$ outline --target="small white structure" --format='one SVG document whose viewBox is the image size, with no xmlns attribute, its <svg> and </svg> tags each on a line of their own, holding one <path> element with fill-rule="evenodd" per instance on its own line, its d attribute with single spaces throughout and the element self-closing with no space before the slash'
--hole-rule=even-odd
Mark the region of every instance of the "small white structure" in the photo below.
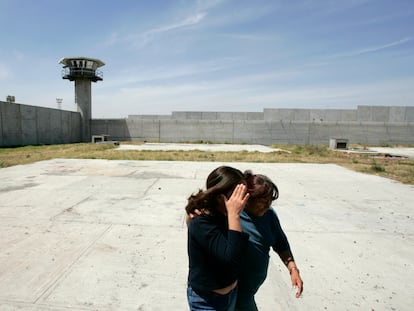
<svg viewBox="0 0 414 311">
<path fill-rule="evenodd" d="M 331 138 L 329 144 L 329 148 L 333 150 L 335 150 L 339 149 L 344 150 L 348 149 L 348 139 L 336 138 Z"/>
</svg>

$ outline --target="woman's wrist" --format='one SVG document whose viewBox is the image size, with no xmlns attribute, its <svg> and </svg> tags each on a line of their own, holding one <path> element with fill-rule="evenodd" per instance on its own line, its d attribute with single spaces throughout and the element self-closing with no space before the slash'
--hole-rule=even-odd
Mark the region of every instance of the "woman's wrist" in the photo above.
<svg viewBox="0 0 414 311">
<path fill-rule="evenodd" d="M 296 271 L 298 274 L 300 272 L 298 268 L 295 266 L 293 266 L 288 269 L 290 274 L 292 274 L 293 271 Z"/>
</svg>

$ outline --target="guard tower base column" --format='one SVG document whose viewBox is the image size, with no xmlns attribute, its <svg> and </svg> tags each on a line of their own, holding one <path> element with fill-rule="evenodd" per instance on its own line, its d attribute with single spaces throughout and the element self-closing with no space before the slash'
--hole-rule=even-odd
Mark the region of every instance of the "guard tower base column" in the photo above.
<svg viewBox="0 0 414 311">
<path fill-rule="evenodd" d="M 82 142 L 91 142 L 91 124 L 90 126 L 92 114 L 91 109 L 91 81 L 84 79 L 80 79 L 75 81 L 75 100 L 77 107 L 77 111 L 80 112 L 82 121 Z"/>
</svg>

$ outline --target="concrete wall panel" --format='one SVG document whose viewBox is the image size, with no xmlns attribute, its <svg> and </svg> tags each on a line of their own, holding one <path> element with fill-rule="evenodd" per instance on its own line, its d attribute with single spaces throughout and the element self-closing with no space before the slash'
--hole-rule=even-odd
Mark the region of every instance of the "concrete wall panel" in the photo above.
<svg viewBox="0 0 414 311">
<path fill-rule="evenodd" d="M 372 115 L 372 119 L 369 121 L 376 122 L 388 122 L 389 120 L 389 107 L 386 107 L 379 106 L 375 107 L 371 107 Z"/>
<path fill-rule="evenodd" d="M 391 144 L 411 145 L 413 144 L 414 130 L 414 124 L 408 125 L 397 124 L 393 124 L 389 123 L 391 124 L 386 124 L 386 129 L 388 140 L 383 143 L 385 143 Z"/>
<path fill-rule="evenodd" d="M 232 120 L 246 120 L 247 118 L 247 113 L 245 112 L 233 112 L 232 115 Z"/>
<path fill-rule="evenodd" d="M 217 112 L 201 112 L 201 119 L 204 120 L 217 120 Z"/>
<path fill-rule="evenodd" d="M 267 121 L 286 121 L 284 122 L 293 121 L 304 121 L 308 122 L 311 118 L 311 110 L 307 109 L 264 109 L 264 120 Z M 317 117 L 320 115 L 320 111 L 319 113 L 318 110 L 314 110 L 313 116 Z"/>
<path fill-rule="evenodd" d="M 234 121 L 234 134 L 233 143 L 243 143 L 264 144 L 268 145 L 272 144 L 271 129 L 271 123 L 266 123 L 262 121 Z"/>
<path fill-rule="evenodd" d="M 293 144 L 302 145 L 309 144 L 309 123 L 305 122 L 274 122 L 271 127 L 272 135 L 272 144 Z"/>
<path fill-rule="evenodd" d="M 389 117 L 387 121 L 388 122 L 394 123 L 399 122 L 405 122 L 406 108 L 407 107 L 389 107 Z"/>
<path fill-rule="evenodd" d="M 295 121 L 295 110 L 293 109 L 264 109 L 264 120 L 270 122 L 279 121 L 283 121 L 287 122 L 291 121 Z"/>
<path fill-rule="evenodd" d="M 80 117 L 79 113 L 48 108 L 25 105 L 0 102 L 1 120 L 1 129 L 0 146 L 15 146 L 30 145 L 67 143 L 79 141 L 80 137 Z M 74 118 L 75 122 L 71 122 Z M 72 131 L 74 134 L 72 138 Z"/>
<path fill-rule="evenodd" d="M 59 143 L 65 143 L 63 144 L 69 143 L 71 142 L 71 138 L 70 140 L 71 134 L 71 113 L 66 113 L 66 111 L 61 111 L 61 120 L 62 124 L 61 131 L 61 142 Z"/>
<path fill-rule="evenodd" d="M 246 115 L 246 120 L 258 120 L 263 121 L 264 119 L 264 113 L 260 112 L 247 112 Z"/>
<path fill-rule="evenodd" d="M 36 108 L 37 119 L 38 139 L 38 143 L 41 144 L 50 144 L 52 140 L 51 125 L 50 121 L 51 119 L 51 114 L 49 110 L 37 109 Z"/>
<path fill-rule="evenodd" d="M 225 121 L 229 120 L 233 120 L 234 118 L 234 117 L 233 113 L 229 112 L 217 112 L 217 119 L 220 120 Z"/>
<path fill-rule="evenodd" d="M 217 116 L 216 114 L 217 120 L 225 121 L 229 120 L 233 120 L 234 118 L 234 117 L 233 113 L 229 112 L 217 112 Z"/>
<path fill-rule="evenodd" d="M 171 119 L 171 115 L 130 115 L 129 114 L 128 119 L 137 119 L 152 120 L 167 119 Z"/>
<path fill-rule="evenodd" d="M 294 116 L 294 121 L 304 121 L 308 122 L 308 121 L 312 119 L 310 119 L 310 109 L 295 109 Z"/>
<path fill-rule="evenodd" d="M 187 114 L 186 113 L 186 112 L 177 111 L 173 111 L 171 115 L 171 119 L 180 119 L 178 120 L 186 119 Z"/>
<path fill-rule="evenodd" d="M 357 113 L 357 121 L 363 122 L 370 121 L 372 120 L 372 116 L 371 107 L 369 106 L 358 106 Z"/>
<path fill-rule="evenodd" d="M 38 145 L 37 130 L 37 115 L 36 111 L 37 107 L 25 105 L 20 105 L 21 120 L 22 134 L 22 145 Z"/>
<path fill-rule="evenodd" d="M 271 144 L 288 144 L 289 142 L 289 136 L 290 132 L 288 126 L 290 124 L 282 121 L 276 121 L 274 122 L 268 122 L 269 126 L 270 133 L 271 139 Z"/>
<path fill-rule="evenodd" d="M 177 112 L 173 111 L 175 112 L 172 112 L 172 119 L 176 119 L 193 120 L 201 120 L 202 118 L 202 112 L 193 112 L 195 111 L 181 112 L 182 111 Z"/>
<path fill-rule="evenodd" d="M 159 142 L 160 140 L 160 120 L 154 119 L 156 120 L 129 120 L 128 118 L 127 123 L 128 130 L 130 134 L 130 139 L 133 141 L 138 141 Z"/>
<path fill-rule="evenodd" d="M 312 123 L 310 124 L 309 125 L 309 140 L 307 144 L 312 145 L 325 145 L 329 143 L 330 136 L 331 137 L 336 137 L 340 136 L 339 129 L 335 128 L 330 125 L 333 123 Z"/>
<path fill-rule="evenodd" d="M 320 109 L 313 109 L 309 111 L 309 119 L 305 121 L 315 122 L 328 121 L 328 116 L 331 117 L 336 121 L 340 118 L 340 114 L 336 112 L 331 110 L 331 116 L 328 115 L 326 110 Z"/>
<path fill-rule="evenodd" d="M 101 133 L 104 134 L 108 134 L 110 135 L 110 139 L 114 140 L 118 140 L 121 141 L 130 136 L 129 133 L 125 119 L 115 119 L 111 120 L 111 125 L 110 132 L 108 133 Z"/>
<path fill-rule="evenodd" d="M 63 142 L 63 140 L 62 129 L 64 125 L 62 122 L 62 111 L 57 109 L 50 109 L 50 129 L 49 129 L 51 137 L 50 138 L 50 144 L 58 144 L 62 142 Z"/>
<path fill-rule="evenodd" d="M 389 144 L 388 132 L 387 134 L 387 129 L 384 123 L 377 123 L 369 122 L 371 123 L 364 124 L 365 130 L 366 140 L 367 138 L 367 144 L 380 145 L 385 143 Z"/>
<path fill-rule="evenodd" d="M 4 103 L 2 111 L 2 118 L 3 138 L 3 142 L 4 146 L 14 146 L 22 144 L 22 133 L 21 124 L 20 105 L 16 104 Z"/>
<path fill-rule="evenodd" d="M 109 134 L 112 130 L 110 129 L 111 125 L 111 119 L 93 119 L 91 122 L 91 133 L 92 135 L 96 135 Z"/>
<path fill-rule="evenodd" d="M 309 145 L 328 145 L 331 139 L 347 139 L 349 140 L 351 136 L 353 136 L 352 132 L 352 128 L 348 122 L 323 122 L 319 123 L 314 123 L 310 124 L 309 133 Z"/>
<path fill-rule="evenodd" d="M 71 118 L 70 131 L 71 135 L 70 140 L 70 142 L 80 142 L 81 138 L 81 118 L 79 113 L 71 112 L 73 113 L 70 113 Z"/>
<path fill-rule="evenodd" d="M 405 116 L 405 122 L 413 122 L 414 124 L 414 106 L 410 106 L 412 107 L 406 107 Z"/>
<path fill-rule="evenodd" d="M 367 130 L 365 124 L 360 122 L 353 122 L 355 123 L 350 123 L 348 124 L 349 130 L 346 137 L 342 137 L 349 139 L 349 143 L 351 144 L 355 144 L 368 145 L 368 139 L 366 134 Z"/>
<path fill-rule="evenodd" d="M 171 120 L 169 121 L 165 120 L 160 123 L 160 142 L 202 142 L 206 142 L 231 143 L 233 138 L 233 122 L 229 121 L 215 121 L 217 122 L 202 120 Z"/>
<path fill-rule="evenodd" d="M 217 141 L 221 143 L 236 143 L 234 139 L 235 135 L 234 122 L 230 121 L 219 121 L 215 124 L 203 124 L 203 127 L 207 129 L 212 131 L 213 135 L 212 140 L 207 137 L 202 140 L 205 141 L 213 142 Z M 209 133 L 206 130 L 205 134 Z"/>
<path fill-rule="evenodd" d="M 161 127 L 161 123 L 164 121 L 158 120 L 146 120 L 142 122 L 142 136 L 147 138 L 148 141 L 160 142 L 161 140 L 160 135 Z"/>
<path fill-rule="evenodd" d="M 345 109 L 341 110 L 341 117 L 340 121 L 344 121 L 345 122 L 349 121 L 354 122 L 358 120 L 357 114 L 357 110 L 348 110 Z M 334 121 L 336 120 L 331 120 Z"/>
</svg>

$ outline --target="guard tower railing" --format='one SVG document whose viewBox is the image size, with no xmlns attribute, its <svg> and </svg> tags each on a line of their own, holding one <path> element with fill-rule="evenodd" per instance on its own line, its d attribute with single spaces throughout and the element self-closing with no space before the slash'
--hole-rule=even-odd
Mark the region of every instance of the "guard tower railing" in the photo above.
<svg viewBox="0 0 414 311">
<path fill-rule="evenodd" d="M 80 68 L 66 67 L 62 69 L 62 78 L 64 79 L 68 79 L 72 81 L 78 78 L 85 78 L 94 81 L 94 82 L 103 80 L 103 75 L 102 71 L 96 69 L 86 68 Z"/>
</svg>

